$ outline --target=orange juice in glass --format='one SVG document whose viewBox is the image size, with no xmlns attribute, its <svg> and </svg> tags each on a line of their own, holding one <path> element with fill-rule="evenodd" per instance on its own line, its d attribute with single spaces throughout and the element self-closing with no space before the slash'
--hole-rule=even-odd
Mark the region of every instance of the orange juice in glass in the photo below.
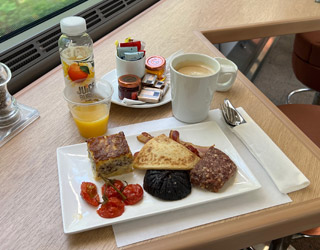
<svg viewBox="0 0 320 250">
<path fill-rule="evenodd" d="M 110 83 L 100 80 L 95 83 L 95 87 L 92 95 L 87 98 L 87 100 L 80 100 L 78 95 L 70 88 L 66 87 L 64 91 L 64 96 L 68 103 L 69 108 L 80 133 L 83 137 L 87 138 L 99 136 L 106 134 L 108 126 L 109 114 L 111 102 L 111 98 L 113 93 L 113 89 Z"/>
</svg>

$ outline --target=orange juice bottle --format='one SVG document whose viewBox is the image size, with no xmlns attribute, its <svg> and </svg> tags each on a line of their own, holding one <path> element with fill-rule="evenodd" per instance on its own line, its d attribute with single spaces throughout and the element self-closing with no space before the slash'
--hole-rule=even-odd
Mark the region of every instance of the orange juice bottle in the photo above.
<svg viewBox="0 0 320 250">
<path fill-rule="evenodd" d="M 93 55 L 93 42 L 90 36 L 86 32 L 86 22 L 84 18 L 77 16 L 65 17 L 60 21 L 60 25 L 62 33 L 58 42 L 59 46 L 59 50 L 63 71 L 66 87 L 71 88 L 78 97 L 82 100 L 88 100 L 91 98 L 91 94 L 95 84 L 94 60 Z"/>
</svg>

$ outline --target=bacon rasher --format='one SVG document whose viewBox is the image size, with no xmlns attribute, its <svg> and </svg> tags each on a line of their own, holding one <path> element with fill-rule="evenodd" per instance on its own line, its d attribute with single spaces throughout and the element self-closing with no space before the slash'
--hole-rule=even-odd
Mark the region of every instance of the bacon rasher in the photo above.
<svg viewBox="0 0 320 250">
<path fill-rule="evenodd" d="M 171 130 L 169 134 L 169 138 L 170 138 L 183 145 L 192 152 L 196 154 L 197 156 L 202 157 L 206 153 L 209 148 L 210 147 L 206 147 L 193 144 L 189 142 L 182 141 L 179 137 L 180 137 L 179 132 L 175 130 Z M 141 134 L 137 136 L 137 138 L 140 142 L 145 143 L 152 139 L 153 137 L 153 136 L 146 132 L 142 132 Z"/>
</svg>

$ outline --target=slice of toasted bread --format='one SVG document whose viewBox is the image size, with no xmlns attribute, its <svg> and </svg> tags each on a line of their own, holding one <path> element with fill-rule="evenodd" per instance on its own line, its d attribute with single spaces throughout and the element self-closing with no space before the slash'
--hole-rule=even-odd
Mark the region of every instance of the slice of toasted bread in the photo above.
<svg viewBox="0 0 320 250">
<path fill-rule="evenodd" d="M 198 156 L 190 151 L 184 146 L 166 136 L 162 134 L 148 141 L 142 148 L 138 154 L 135 158 L 133 163 L 133 167 L 139 169 L 155 169 L 188 170 L 192 169 L 195 165 L 200 159 Z"/>
</svg>

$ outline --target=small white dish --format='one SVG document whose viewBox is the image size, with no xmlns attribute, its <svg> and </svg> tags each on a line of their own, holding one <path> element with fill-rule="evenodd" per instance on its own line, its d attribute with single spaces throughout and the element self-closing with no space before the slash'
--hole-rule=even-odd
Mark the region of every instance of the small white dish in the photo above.
<svg viewBox="0 0 320 250">
<path fill-rule="evenodd" d="M 118 83 L 116 69 L 114 69 L 103 76 L 102 79 L 103 79 L 111 83 L 114 89 L 114 92 L 112 96 L 112 103 L 114 103 L 121 106 L 133 108 L 152 108 L 164 105 L 171 101 L 171 91 L 169 86 L 169 88 L 167 91 L 167 92 L 161 100 L 160 102 L 156 103 L 151 103 L 137 104 L 129 105 L 123 102 L 118 96 Z"/>
<path fill-rule="evenodd" d="M 108 219 L 101 218 L 97 213 L 96 208 L 89 205 L 80 197 L 80 186 L 83 181 L 87 181 L 95 183 L 101 197 L 101 187 L 104 183 L 95 181 L 93 177 L 90 160 L 89 161 L 86 143 L 72 145 L 58 148 L 57 151 L 57 157 L 63 225 L 64 231 L 67 234 L 80 232 L 105 226 L 158 214 L 228 198 L 259 189 L 261 185 L 251 172 L 216 122 L 206 122 L 193 125 L 189 125 L 177 128 L 171 128 L 179 131 L 181 140 L 187 141 L 202 146 L 209 146 L 214 145 L 225 153 L 234 161 L 238 168 L 236 175 L 230 180 L 225 185 L 218 193 L 214 193 L 193 187 L 191 194 L 182 200 L 174 201 L 164 201 L 156 198 L 144 192 L 143 200 L 137 204 L 132 206 L 125 206 L 125 212 L 119 217 Z M 131 173 L 113 177 L 134 184 L 139 183 L 142 187 L 145 171 L 139 170 L 135 170 Z M 132 153 L 140 150 L 143 144 L 136 139 L 136 136 L 128 136 L 126 137 Z M 163 133 L 168 135 L 171 130 L 164 130 L 149 133 L 155 137 Z"/>
</svg>

